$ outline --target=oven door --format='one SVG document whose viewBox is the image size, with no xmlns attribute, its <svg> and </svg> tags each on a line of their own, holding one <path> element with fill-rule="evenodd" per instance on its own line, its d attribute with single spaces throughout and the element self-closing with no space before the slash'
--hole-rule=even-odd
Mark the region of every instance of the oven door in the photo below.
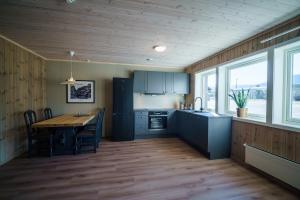
<svg viewBox="0 0 300 200">
<path fill-rule="evenodd" d="M 149 116 L 148 128 L 151 129 L 166 129 L 167 127 L 167 116 L 156 116 L 153 115 Z"/>
</svg>

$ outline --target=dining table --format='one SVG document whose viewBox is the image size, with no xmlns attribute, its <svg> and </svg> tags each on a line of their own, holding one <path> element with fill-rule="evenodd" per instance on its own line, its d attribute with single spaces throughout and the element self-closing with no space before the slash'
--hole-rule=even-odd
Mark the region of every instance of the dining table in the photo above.
<svg viewBox="0 0 300 200">
<path fill-rule="evenodd" d="M 75 138 L 77 130 L 78 130 L 83 127 L 89 123 L 94 119 L 96 115 L 95 113 L 90 113 L 92 114 L 74 114 L 76 115 L 69 114 L 65 114 L 58 116 L 45 120 L 37 122 L 32 125 L 32 128 L 35 128 L 39 130 L 41 129 L 41 132 L 43 132 L 43 129 L 47 129 L 52 135 L 53 139 L 53 154 L 56 155 L 68 154 L 72 154 L 77 151 L 76 150 L 74 138 Z"/>
</svg>

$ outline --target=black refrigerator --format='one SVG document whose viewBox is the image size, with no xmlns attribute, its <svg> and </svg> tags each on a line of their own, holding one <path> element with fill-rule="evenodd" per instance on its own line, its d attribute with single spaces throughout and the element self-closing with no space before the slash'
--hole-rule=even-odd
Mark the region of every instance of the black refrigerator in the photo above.
<svg viewBox="0 0 300 200">
<path fill-rule="evenodd" d="M 133 102 L 133 80 L 128 78 L 113 78 L 113 103 L 112 126 L 112 140 L 117 141 L 124 141 L 133 140 L 134 138 L 134 125 Z"/>
</svg>

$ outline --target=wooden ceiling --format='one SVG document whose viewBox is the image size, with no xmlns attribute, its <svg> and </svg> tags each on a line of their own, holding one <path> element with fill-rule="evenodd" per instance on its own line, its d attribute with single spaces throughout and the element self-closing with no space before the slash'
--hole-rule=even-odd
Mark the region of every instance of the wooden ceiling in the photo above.
<svg viewBox="0 0 300 200">
<path fill-rule="evenodd" d="M 71 49 L 76 51 L 75 60 L 89 60 L 97 62 L 101 62 L 148 65 L 174 67 L 185 67 L 195 62 L 266 29 L 300 13 L 300 0 L 87 0 L 78 0 L 72 4 L 68 4 L 63 0 L 0 0 L 0 34 L 11 39 L 49 59 L 69 59 L 67 51 Z M 163 53 L 154 52 L 152 47 L 158 44 L 167 45 L 167 50 Z M 147 62 L 147 58 L 153 59 Z"/>
</svg>

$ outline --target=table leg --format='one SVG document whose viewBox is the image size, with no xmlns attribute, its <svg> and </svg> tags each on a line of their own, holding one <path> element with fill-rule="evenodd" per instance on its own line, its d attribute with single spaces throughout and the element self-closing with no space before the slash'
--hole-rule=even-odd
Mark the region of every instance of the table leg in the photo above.
<svg viewBox="0 0 300 200">
<path fill-rule="evenodd" d="M 54 134 L 52 133 L 50 133 L 50 134 L 49 138 L 50 136 L 49 141 L 49 157 L 52 157 L 53 153 L 53 139 L 54 135 L 53 137 Z"/>
<path fill-rule="evenodd" d="M 78 150 L 78 143 L 76 133 L 74 126 L 72 129 L 73 139 L 74 137 L 73 148 L 73 153 L 74 155 L 77 154 Z"/>
</svg>

